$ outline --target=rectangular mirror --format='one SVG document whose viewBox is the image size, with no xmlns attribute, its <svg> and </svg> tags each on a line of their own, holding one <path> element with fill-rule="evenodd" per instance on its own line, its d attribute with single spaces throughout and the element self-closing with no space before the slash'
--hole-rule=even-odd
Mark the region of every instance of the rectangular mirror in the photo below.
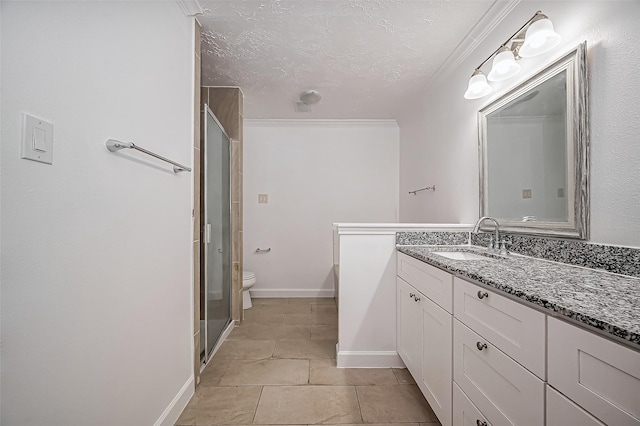
<svg viewBox="0 0 640 426">
<path fill-rule="evenodd" d="M 582 43 L 574 50 L 533 77 L 479 111 L 480 215 L 495 217 L 506 232 L 516 233 L 589 239 L 589 197 L 588 190 L 589 158 L 587 111 L 586 43 Z"/>
</svg>

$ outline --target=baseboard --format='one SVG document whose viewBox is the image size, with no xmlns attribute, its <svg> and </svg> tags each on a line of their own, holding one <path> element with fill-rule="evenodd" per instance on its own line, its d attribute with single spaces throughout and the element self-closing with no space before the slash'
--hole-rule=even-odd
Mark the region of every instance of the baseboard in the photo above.
<svg viewBox="0 0 640 426">
<path fill-rule="evenodd" d="M 405 365 L 396 351 L 337 351 L 337 368 L 404 368 Z"/>
<path fill-rule="evenodd" d="M 312 298 L 314 297 L 331 298 L 335 297 L 335 290 L 313 289 L 252 289 L 250 292 L 252 298 Z"/>
<path fill-rule="evenodd" d="M 176 422 L 184 409 L 187 405 L 194 393 L 194 377 L 193 373 L 190 377 L 154 424 L 154 426 L 173 426 Z"/>
</svg>

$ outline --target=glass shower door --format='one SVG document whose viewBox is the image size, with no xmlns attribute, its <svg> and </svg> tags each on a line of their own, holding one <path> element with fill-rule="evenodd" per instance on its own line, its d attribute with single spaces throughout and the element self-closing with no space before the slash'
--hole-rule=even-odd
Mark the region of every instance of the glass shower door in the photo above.
<svg viewBox="0 0 640 426">
<path fill-rule="evenodd" d="M 230 222 L 230 140 L 210 109 L 205 104 L 204 175 L 204 222 L 205 288 L 205 329 L 206 349 L 204 353 L 206 363 L 220 336 L 230 322 L 231 257 Z"/>
</svg>

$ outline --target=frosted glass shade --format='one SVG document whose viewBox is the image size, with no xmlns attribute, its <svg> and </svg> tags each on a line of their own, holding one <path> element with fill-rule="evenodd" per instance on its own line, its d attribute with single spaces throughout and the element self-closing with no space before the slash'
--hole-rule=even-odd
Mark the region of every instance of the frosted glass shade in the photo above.
<svg viewBox="0 0 640 426">
<path fill-rule="evenodd" d="M 505 47 L 502 51 L 497 54 L 494 58 L 492 68 L 488 76 L 489 81 L 502 81 L 514 77 L 520 71 L 521 67 L 515 60 L 513 52 L 509 49 Z"/>
<path fill-rule="evenodd" d="M 519 50 L 519 55 L 522 57 L 533 57 L 550 51 L 560 43 L 561 39 L 560 35 L 555 32 L 551 21 L 546 17 L 535 21 L 530 25 L 525 34 L 525 39 L 523 44 Z"/>
<path fill-rule="evenodd" d="M 477 99 L 485 96 L 489 94 L 493 88 L 489 85 L 485 76 L 480 70 L 476 70 L 470 79 L 467 90 L 463 96 L 467 99 Z"/>
</svg>

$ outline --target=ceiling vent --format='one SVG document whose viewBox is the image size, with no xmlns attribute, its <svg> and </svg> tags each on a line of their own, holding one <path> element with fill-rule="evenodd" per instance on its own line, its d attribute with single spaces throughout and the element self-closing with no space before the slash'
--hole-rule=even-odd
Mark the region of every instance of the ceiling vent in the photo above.
<svg viewBox="0 0 640 426">
<path fill-rule="evenodd" d="M 295 110 L 298 112 L 311 112 L 311 105 L 318 103 L 322 98 L 319 92 L 315 90 L 306 90 L 301 93 L 299 97 L 300 101 L 295 102 Z"/>
</svg>

